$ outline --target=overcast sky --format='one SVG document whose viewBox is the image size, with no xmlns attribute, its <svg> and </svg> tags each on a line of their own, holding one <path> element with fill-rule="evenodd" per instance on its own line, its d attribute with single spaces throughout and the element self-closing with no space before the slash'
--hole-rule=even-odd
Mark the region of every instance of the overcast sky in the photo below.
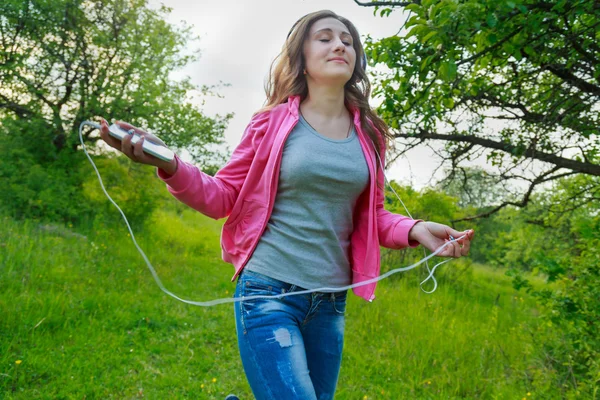
<svg viewBox="0 0 600 400">
<path fill-rule="evenodd" d="M 352 0 L 246 0 L 242 1 L 170 0 L 150 0 L 153 5 L 164 4 L 172 9 L 168 22 L 178 24 L 182 20 L 193 26 L 193 31 L 201 39 L 195 43 L 195 47 L 200 49 L 200 59 L 180 72 L 179 76 L 189 76 L 196 85 L 216 85 L 221 82 L 232 85 L 216 90 L 225 98 L 209 97 L 201 108 L 207 116 L 223 115 L 231 111 L 235 114 L 225 132 L 225 138 L 231 150 L 239 143 L 241 136 L 253 113 L 262 106 L 265 100 L 264 84 L 272 61 L 278 55 L 289 30 L 297 19 L 308 13 L 328 8 L 353 22 L 363 38 L 367 34 L 376 39 L 397 34 L 405 18 L 404 12 L 400 10 L 393 11 L 388 17 L 373 16 L 374 7 L 360 7 Z M 426 185 L 437 163 L 428 149 L 415 149 L 407 157 L 397 162 L 386 171 L 389 178 L 400 182 L 411 183 L 418 189 Z M 374 99 L 370 103 L 374 107 L 382 100 Z"/>
</svg>

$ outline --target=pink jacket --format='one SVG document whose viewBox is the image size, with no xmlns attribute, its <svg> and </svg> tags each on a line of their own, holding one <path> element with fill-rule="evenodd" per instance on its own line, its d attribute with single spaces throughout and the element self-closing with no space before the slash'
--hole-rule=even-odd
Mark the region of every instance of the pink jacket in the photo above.
<svg viewBox="0 0 600 400">
<path fill-rule="evenodd" d="M 269 220 L 276 196 L 281 157 L 285 141 L 299 119 L 300 95 L 288 97 L 288 102 L 276 106 L 271 110 L 253 116 L 229 161 L 212 177 L 202 172 L 196 167 L 177 158 L 178 168 L 174 175 L 169 176 L 160 168 L 156 173 L 166 184 L 171 194 L 186 205 L 214 219 L 229 217 L 222 228 L 221 238 L 222 258 L 236 267 L 232 282 L 241 272 L 256 246 Z M 370 186 L 359 196 L 354 213 L 354 230 L 351 235 L 351 250 L 352 282 L 356 283 L 376 277 L 380 271 L 380 246 L 393 249 L 418 246 L 418 242 L 408 240 L 408 233 L 417 220 L 384 210 L 384 194 L 376 185 L 375 173 L 377 160 L 371 142 L 360 126 L 359 111 L 353 108 L 354 125 L 370 171 Z M 352 289 L 355 294 L 369 301 L 373 301 L 376 282 Z M 379 185 L 383 187 L 383 175 L 380 171 L 377 178 Z"/>
</svg>

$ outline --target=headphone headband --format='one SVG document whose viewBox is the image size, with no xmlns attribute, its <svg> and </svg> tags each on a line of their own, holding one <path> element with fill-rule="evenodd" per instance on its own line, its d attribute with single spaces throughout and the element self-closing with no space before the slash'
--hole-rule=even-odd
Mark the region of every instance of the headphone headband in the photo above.
<svg viewBox="0 0 600 400">
<path fill-rule="evenodd" d="M 366 70 L 367 66 L 367 58 L 363 48 L 361 63 L 363 70 Z M 290 36 L 292 32 L 296 26 L 302 19 L 306 17 L 306 15 L 302 17 L 295 22 L 290 30 L 287 35 L 286 40 L 289 39 Z"/>
</svg>

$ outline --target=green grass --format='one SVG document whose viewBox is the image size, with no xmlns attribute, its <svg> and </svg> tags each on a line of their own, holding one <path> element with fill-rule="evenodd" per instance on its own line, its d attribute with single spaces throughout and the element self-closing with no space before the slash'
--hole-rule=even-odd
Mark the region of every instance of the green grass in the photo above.
<svg viewBox="0 0 600 400">
<path fill-rule="evenodd" d="M 124 225 L 109 229 L 98 222 L 84 233 L 87 237 L 74 236 L 69 226 L 54 230 L 42 229 L 34 222 L 17 222 L 4 216 L 0 236 L 0 397 L 9 399 L 180 398 L 222 399 L 229 393 L 236 393 L 243 399 L 252 399 L 238 355 L 232 306 L 228 304 L 205 309 L 180 303 L 160 291 L 137 250 L 133 247 Z M 534 300 L 514 291 L 503 272 L 476 265 L 456 279 L 450 272 L 461 260 L 440 267 L 438 291 L 430 295 L 420 292 L 416 270 L 380 282 L 373 304 L 351 295 L 347 309 L 345 350 L 336 399 L 464 399 L 503 399 L 540 398 L 534 391 L 536 380 L 543 379 L 543 368 L 533 366 L 537 347 L 530 330 L 535 318 Z M 196 301 L 232 296 L 234 285 L 230 280 L 234 268 L 220 260 L 219 234 L 223 221 L 215 221 L 187 209 L 181 215 L 159 210 L 136 237 L 168 289 L 182 297 Z"/>
</svg>

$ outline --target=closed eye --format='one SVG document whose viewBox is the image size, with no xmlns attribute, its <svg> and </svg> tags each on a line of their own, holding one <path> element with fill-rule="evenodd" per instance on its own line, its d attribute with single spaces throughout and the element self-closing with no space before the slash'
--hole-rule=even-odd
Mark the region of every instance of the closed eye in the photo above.
<svg viewBox="0 0 600 400">
<path fill-rule="evenodd" d="M 323 42 L 327 42 L 330 40 L 328 39 L 322 39 L 319 41 Z M 348 42 L 342 42 L 346 45 L 349 46 L 352 45 Z"/>
</svg>

